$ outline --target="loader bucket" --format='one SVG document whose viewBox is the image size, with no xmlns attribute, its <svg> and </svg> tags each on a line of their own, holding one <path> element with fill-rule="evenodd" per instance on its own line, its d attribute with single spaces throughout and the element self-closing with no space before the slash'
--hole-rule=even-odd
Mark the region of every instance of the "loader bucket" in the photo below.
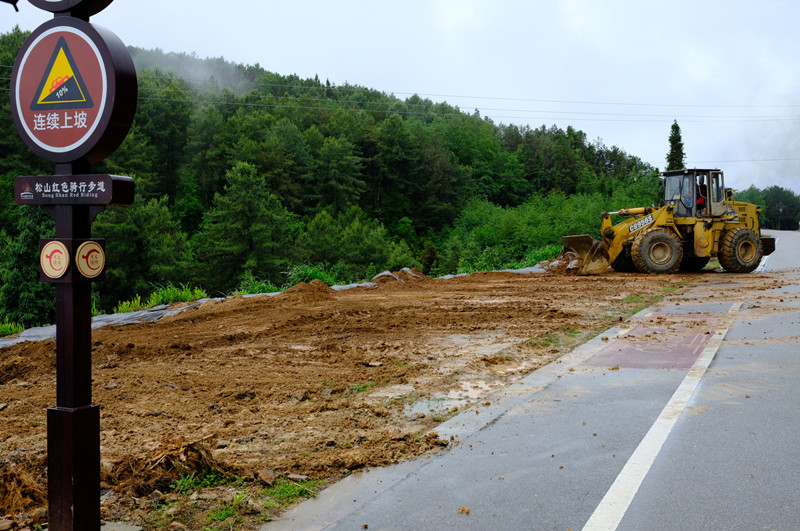
<svg viewBox="0 0 800 531">
<path fill-rule="evenodd" d="M 601 274 L 605 272 L 609 266 L 610 258 L 606 247 L 603 242 L 588 235 L 572 235 L 562 237 L 563 248 L 560 256 L 563 258 L 571 258 L 567 271 L 574 274 L 583 275 Z"/>
</svg>

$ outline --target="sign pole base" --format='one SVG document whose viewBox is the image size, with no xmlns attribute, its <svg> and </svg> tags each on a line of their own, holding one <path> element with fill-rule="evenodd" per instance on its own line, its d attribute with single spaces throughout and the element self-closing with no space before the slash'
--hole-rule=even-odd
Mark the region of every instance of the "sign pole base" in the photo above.
<svg viewBox="0 0 800 531">
<path fill-rule="evenodd" d="M 100 471 L 100 409 L 97 404 L 76 408 L 55 407 L 47 409 L 48 453 L 48 492 L 61 494 L 57 496 L 51 496 L 49 502 L 49 529 L 56 531 L 83 531 L 100 529 L 100 487 L 99 483 Z"/>
</svg>

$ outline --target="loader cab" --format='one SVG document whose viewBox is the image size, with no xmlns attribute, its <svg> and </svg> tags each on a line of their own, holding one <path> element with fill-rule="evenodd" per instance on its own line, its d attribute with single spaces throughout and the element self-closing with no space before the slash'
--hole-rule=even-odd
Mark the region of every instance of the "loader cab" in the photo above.
<svg viewBox="0 0 800 531">
<path fill-rule="evenodd" d="M 675 206 L 675 217 L 713 217 L 722 216 L 725 212 L 725 193 L 723 172 L 716 169 L 684 169 L 664 172 L 660 174 L 664 181 L 664 204 Z"/>
</svg>

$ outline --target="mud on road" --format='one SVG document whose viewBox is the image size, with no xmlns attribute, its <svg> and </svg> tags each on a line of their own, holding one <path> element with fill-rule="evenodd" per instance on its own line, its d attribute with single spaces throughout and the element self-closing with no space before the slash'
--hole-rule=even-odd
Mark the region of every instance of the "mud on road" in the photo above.
<svg viewBox="0 0 800 531">
<path fill-rule="evenodd" d="M 391 277 L 380 278 L 377 286 L 335 291 L 319 281 L 295 286 L 280 295 L 210 301 L 157 323 L 100 328 L 93 332 L 93 400 L 101 406 L 102 481 L 109 501 L 103 504 L 104 517 L 148 526 L 152 519 L 139 499 L 159 489 L 166 493 L 177 476 L 210 467 L 252 479 L 267 468 L 279 475 L 300 474 L 328 483 L 360 469 L 386 465 L 441 450 L 458 441 L 440 440 L 434 427 L 454 414 L 493 400 L 492 394 L 637 311 L 706 279 L 723 277 L 715 273 L 664 276 L 612 273 L 587 278 L 550 274 L 482 273 L 448 279 L 432 279 L 406 271 L 401 282 Z M 45 519 L 46 455 L 46 408 L 55 406 L 55 342 L 23 342 L 0 352 L 0 515 L 26 513 Z"/>
</svg>

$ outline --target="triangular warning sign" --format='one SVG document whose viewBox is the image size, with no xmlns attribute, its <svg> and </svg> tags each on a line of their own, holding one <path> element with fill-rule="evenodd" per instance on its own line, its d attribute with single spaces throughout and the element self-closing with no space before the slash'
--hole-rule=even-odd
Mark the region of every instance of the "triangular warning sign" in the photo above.
<svg viewBox="0 0 800 531">
<path fill-rule="evenodd" d="M 63 35 L 58 41 L 30 108 L 35 110 L 81 109 L 93 107 L 93 102 Z"/>
</svg>

